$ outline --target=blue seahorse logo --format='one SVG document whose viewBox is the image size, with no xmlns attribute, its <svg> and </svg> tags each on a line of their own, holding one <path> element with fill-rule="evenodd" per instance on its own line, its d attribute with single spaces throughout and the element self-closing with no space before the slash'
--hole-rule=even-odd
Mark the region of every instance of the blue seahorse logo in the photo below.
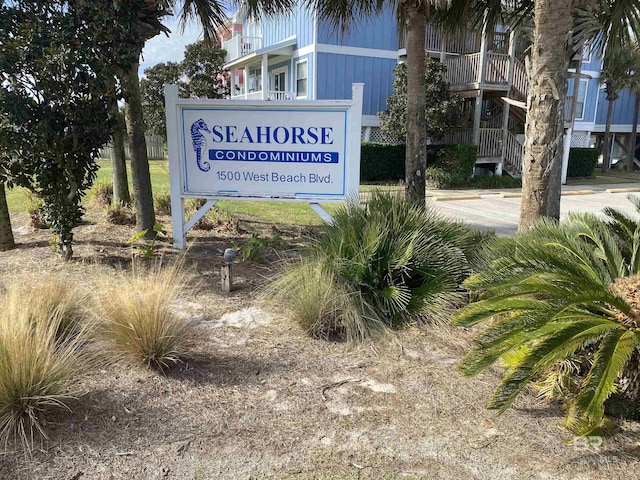
<svg viewBox="0 0 640 480">
<path fill-rule="evenodd" d="M 210 170 L 210 166 L 209 162 L 202 162 L 202 154 L 207 145 L 205 136 L 200 131 L 211 133 L 207 125 L 202 118 L 192 124 L 191 129 L 191 134 L 194 152 L 196 153 L 196 159 L 198 167 L 201 171 L 206 172 Z"/>
</svg>

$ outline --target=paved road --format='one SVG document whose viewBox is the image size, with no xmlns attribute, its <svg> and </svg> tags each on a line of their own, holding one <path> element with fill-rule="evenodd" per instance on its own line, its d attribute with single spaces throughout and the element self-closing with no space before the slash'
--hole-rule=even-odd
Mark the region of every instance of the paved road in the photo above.
<svg viewBox="0 0 640 480">
<path fill-rule="evenodd" d="M 511 196 L 518 194 L 519 190 L 485 190 L 479 191 L 469 190 L 467 191 L 432 191 L 427 193 L 430 197 L 428 203 L 447 216 L 465 221 L 477 228 L 485 230 L 493 230 L 499 234 L 508 234 L 513 233 L 517 230 L 520 206 L 520 198 Z M 563 187 L 563 194 L 561 200 L 561 217 L 565 217 L 569 211 L 582 212 L 599 212 L 606 206 L 612 206 L 628 213 L 634 213 L 635 209 L 627 199 L 627 195 L 640 195 L 640 184 L 618 184 L 581 187 Z M 635 192 L 623 192 L 619 190 L 635 190 Z M 607 189 L 612 189 L 615 193 L 608 193 Z M 501 197 L 501 192 L 506 197 Z"/>
</svg>

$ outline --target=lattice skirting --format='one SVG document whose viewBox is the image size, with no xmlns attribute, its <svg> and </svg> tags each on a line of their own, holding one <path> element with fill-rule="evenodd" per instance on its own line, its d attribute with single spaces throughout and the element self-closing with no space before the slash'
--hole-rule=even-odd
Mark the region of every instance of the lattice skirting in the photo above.
<svg viewBox="0 0 640 480">
<path fill-rule="evenodd" d="M 584 131 L 573 131 L 571 139 L 571 147 L 578 148 L 585 148 L 589 147 L 590 137 L 590 132 Z"/>
<path fill-rule="evenodd" d="M 396 144 L 402 142 L 398 142 L 393 139 L 382 134 L 379 127 L 362 127 L 361 132 L 361 141 L 373 142 L 382 143 Z"/>
</svg>

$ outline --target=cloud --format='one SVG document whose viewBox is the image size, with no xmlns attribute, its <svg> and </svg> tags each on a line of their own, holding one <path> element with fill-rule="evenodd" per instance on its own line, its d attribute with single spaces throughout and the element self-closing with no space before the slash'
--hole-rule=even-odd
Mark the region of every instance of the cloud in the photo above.
<svg viewBox="0 0 640 480">
<path fill-rule="evenodd" d="M 175 16 L 166 19 L 165 24 L 171 31 L 168 37 L 163 34 L 157 36 L 147 41 L 143 50 L 139 68 L 139 75 L 143 76 L 144 69 L 151 67 L 159 63 L 174 62 L 181 62 L 184 58 L 184 50 L 186 45 L 196 42 L 202 36 L 202 28 L 193 22 L 188 23 L 183 33 Z"/>
</svg>

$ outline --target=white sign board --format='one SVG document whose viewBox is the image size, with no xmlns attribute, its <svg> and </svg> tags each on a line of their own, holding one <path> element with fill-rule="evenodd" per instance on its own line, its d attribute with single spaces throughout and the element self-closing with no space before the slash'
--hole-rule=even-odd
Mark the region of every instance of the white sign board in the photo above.
<svg viewBox="0 0 640 480">
<path fill-rule="evenodd" d="M 165 91 L 174 237 L 175 248 L 184 248 L 184 235 L 194 222 L 184 222 L 184 198 L 203 198 L 211 200 L 200 217 L 219 199 L 227 198 L 257 200 L 302 201 L 310 203 L 344 201 L 359 189 L 361 115 L 363 84 L 353 84 L 353 100 L 347 101 L 256 101 L 181 99 L 177 97 L 177 86 L 165 85 Z"/>
</svg>

